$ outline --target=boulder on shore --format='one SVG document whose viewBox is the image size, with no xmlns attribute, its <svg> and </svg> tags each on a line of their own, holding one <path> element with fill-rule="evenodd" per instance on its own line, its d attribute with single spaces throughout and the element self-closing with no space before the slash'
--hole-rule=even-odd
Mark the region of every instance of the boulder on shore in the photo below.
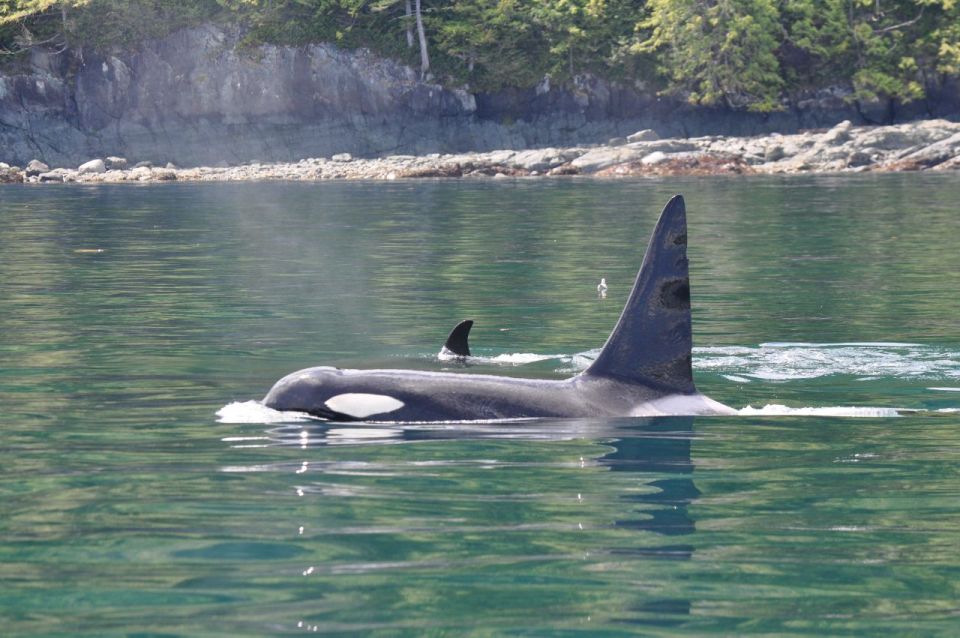
<svg viewBox="0 0 960 638">
<path fill-rule="evenodd" d="M 24 179 L 23 174 L 17 167 L 12 167 L 4 163 L 0 163 L 0 183 L 22 183 Z"/>
<path fill-rule="evenodd" d="M 62 183 L 65 181 L 64 176 L 61 172 L 51 171 L 49 172 L 44 172 L 37 176 L 38 181 L 42 183 L 54 182 L 57 183 Z"/>
<path fill-rule="evenodd" d="M 656 141 L 660 139 L 659 135 L 653 129 L 643 129 L 632 134 L 627 137 L 627 141 L 630 143 L 639 142 Z"/>
<path fill-rule="evenodd" d="M 106 172 L 106 166 L 104 160 L 100 159 L 94 159 L 80 165 L 77 170 L 79 174 L 97 174 Z"/>
<path fill-rule="evenodd" d="M 37 176 L 50 170 L 49 166 L 40 160 L 34 159 L 27 164 L 24 172 L 26 177 L 30 177 Z"/>
</svg>

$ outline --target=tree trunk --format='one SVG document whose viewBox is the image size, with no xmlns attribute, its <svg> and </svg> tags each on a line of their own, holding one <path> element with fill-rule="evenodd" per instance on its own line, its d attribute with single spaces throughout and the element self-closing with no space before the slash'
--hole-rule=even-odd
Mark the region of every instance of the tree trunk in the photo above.
<svg viewBox="0 0 960 638">
<path fill-rule="evenodd" d="M 424 30 L 421 12 L 421 0 L 415 0 L 415 5 L 416 23 L 420 47 L 421 63 L 421 79 L 425 78 L 430 66 L 429 56 L 427 48 L 427 43 Z"/>
<path fill-rule="evenodd" d="M 406 39 L 408 48 L 413 48 L 414 44 L 414 40 L 412 24 L 412 9 L 411 0 L 405 0 L 405 15 L 406 19 L 405 23 L 406 27 Z"/>
</svg>

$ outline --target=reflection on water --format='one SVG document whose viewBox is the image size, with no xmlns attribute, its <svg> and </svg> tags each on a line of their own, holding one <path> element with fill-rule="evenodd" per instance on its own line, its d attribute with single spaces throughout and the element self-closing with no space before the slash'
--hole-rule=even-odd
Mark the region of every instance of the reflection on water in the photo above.
<svg viewBox="0 0 960 638">
<path fill-rule="evenodd" d="M 628 504 L 630 518 L 616 520 L 615 525 L 643 532 L 651 532 L 672 538 L 670 543 L 654 547 L 646 546 L 638 548 L 627 546 L 611 548 L 611 554 L 625 556 L 638 555 L 676 560 L 689 560 L 694 552 L 694 545 L 681 543 L 675 538 L 695 533 L 695 522 L 690 516 L 688 507 L 700 494 L 693 481 L 694 466 L 691 455 L 691 445 L 693 437 L 693 418 L 673 418 L 669 419 L 655 419 L 641 427 L 637 427 L 636 435 L 617 439 L 611 442 L 616 450 L 600 458 L 600 462 L 609 465 L 614 472 L 636 472 L 641 474 L 636 478 L 657 491 L 619 497 Z M 683 624 L 678 618 L 690 614 L 691 601 L 677 598 L 644 601 L 629 608 L 636 613 L 632 618 L 624 621 L 640 625 L 679 626 Z"/>
<path fill-rule="evenodd" d="M 601 498 L 618 513 L 609 519 L 576 518 L 576 531 L 588 533 L 603 528 L 628 531 L 628 535 L 617 534 L 609 545 L 589 541 L 586 556 L 604 556 L 613 561 L 690 560 L 695 545 L 677 541 L 695 532 L 695 523 L 688 509 L 700 494 L 693 480 L 692 442 L 696 438 L 693 418 L 673 417 L 669 418 L 604 420 L 574 419 L 503 423 L 471 426 L 443 424 L 385 426 L 324 423 L 287 423 L 268 428 L 263 436 L 227 437 L 224 442 L 237 448 L 275 446 L 300 450 L 308 460 L 265 465 L 223 467 L 228 473 L 281 473 L 298 477 L 292 488 L 298 498 L 330 500 L 388 500 L 401 503 L 413 496 L 385 483 L 374 488 L 348 484 L 343 478 L 383 479 L 392 477 L 402 484 L 417 476 L 488 470 L 510 471 L 532 463 L 494 458 L 420 460 L 411 445 L 507 441 L 513 444 L 601 441 L 607 452 L 591 458 L 581 456 L 575 463 L 560 463 L 563 473 L 617 472 L 620 494 L 576 492 L 575 503 L 583 506 L 585 499 Z M 471 569 L 478 564 L 439 557 L 426 561 L 375 561 L 306 565 L 299 575 L 303 577 L 351 575 L 415 569 Z M 615 623 L 660 626 L 680 626 L 692 607 L 690 600 L 641 596 L 626 605 L 631 615 L 610 620 Z M 437 490 L 416 497 L 419 503 L 432 502 L 430 521 L 384 527 L 360 523 L 338 533 L 411 535 L 435 532 L 437 521 L 444 521 L 443 509 L 458 507 L 458 498 Z M 570 523 L 492 520 L 484 526 L 457 520 L 444 525 L 448 534 L 526 534 L 537 530 L 546 534 L 570 532 Z M 389 462 L 317 460 L 312 454 L 330 446 L 380 446 L 405 443 L 411 454 Z M 470 500 L 494 506 L 506 501 L 538 503 L 551 498 L 545 494 L 514 492 L 507 496 L 479 493 Z M 578 553 L 540 552 L 502 562 L 508 570 L 518 560 L 544 562 L 580 559 Z M 302 538 L 314 526 L 306 519 L 296 532 Z M 296 626 L 311 629 L 326 625 L 300 619 Z"/>
</svg>

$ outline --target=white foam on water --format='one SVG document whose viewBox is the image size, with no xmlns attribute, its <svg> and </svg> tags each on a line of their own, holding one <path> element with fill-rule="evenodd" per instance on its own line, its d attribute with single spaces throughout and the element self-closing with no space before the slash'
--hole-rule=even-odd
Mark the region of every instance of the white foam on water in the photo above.
<svg viewBox="0 0 960 638">
<path fill-rule="evenodd" d="M 332 428 L 326 432 L 325 437 L 329 440 L 351 441 L 372 439 L 376 440 L 397 439 L 402 438 L 404 430 L 395 428 L 359 427 L 342 427 L 340 428 Z"/>
<path fill-rule="evenodd" d="M 836 375 L 856 376 L 862 379 L 897 378 L 960 379 L 960 352 L 928 345 L 894 342 L 798 343 L 790 342 L 770 342 L 755 347 L 735 346 L 694 348 L 694 367 L 699 370 L 713 371 L 725 376 L 747 377 L 760 380 L 777 381 L 804 380 Z"/>
<path fill-rule="evenodd" d="M 768 404 L 759 408 L 755 408 L 749 405 L 737 411 L 739 415 L 752 416 L 814 416 L 874 418 L 899 417 L 901 411 L 895 408 L 879 407 L 858 407 L 850 406 L 828 407 L 804 407 L 796 408 L 778 404 Z"/>
<path fill-rule="evenodd" d="M 598 348 L 575 354 L 568 358 L 574 369 L 578 371 L 584 370 L 594 363 L 594 362 L 602 350 Z"/>
<path fill-rule="evenodd" d="M 863 380 L 893 378 L 960 379 L 960 351 L 907 342 L 865 342 L 832 343 L 768 342 L 755 346 L 733 346 L 697 347 L 693 349 L 695 369 L 716 372 L 734 382 L 745 383 L 751 380 L 781 381 L 806 380 L 835 375 L 855 376 Z M 560 372 L 577 373 L 589 367 L 600 353 L 598 348 L 567 356 L 556 355 L 549 357 L 568 364 L 560 368 Z M 945 391 L 960 391 L 960 389 L 930 388 Z"/>
<path fill-rule="evenodd" d="M 503 363 L 514 365 L 520 365 L 555 359 L 562 359 L 566 355 L 540 355 L 532 353 L 508 353 L 490 357 L 478 357 L 482 362 Z"/>
<path fill-rule="evenodd" d="M 699 370 L 714 371 L 735 382 L 744 383 L 754 380 L 780 381 L 805 380 L 835 375 L 854 376 L 864 380 L 894 378 L 960 379 L 960 352 L 928 345 L 904 342 L 864 342 L 829 343 L 783 342 L 767 342 L 754 346 L 694 347 L 694 367 Z M 553 360 L 560 363 L 559 372 L 574 373 L 582 372 L 594 362 L 600 350 L 593 349 L 569 355 L 524 353 L 510 353 L 489 357 L 474 357 L 480 363 L 519 365 Z M 937 387 L 930 390 L 956 391 L 960 389 Z"/>
<path fill-rule="evenodd" d="M 300 412 L 280 411 L 267 407 L 258 401 L 250 400 L 250 401 L 229 403 L 217 411 L 218 422 L 223 423 L 237 424 L 252 423 L 263 424 L 314 421 L 317 420 L 308 414 Z"/>
<path fill-rule="evenodd" d="M 922 344 L 901 342 L 841 342 L 831 343 L 827 342 L 819 343 L 797 342 L 766 342 L 760 344 L 760 347 L 783 347 L 787 348 L 794 347 L 861 347 L 884 348 L 906 348 L 923 347 Z"/>
<path fill-rule="evenodd" d="M 936 391 L 953 392 L 960 392 L 960 387 L 929 387 L 928 390 Z"/>
<path fill-rule="evenodd" d="M 767 342 L 754 346 L 732 346 L 698 347 L 693 349 L 695 369 L 715 372 L 734 382 L 747 383 L 753 380 L 779 381 L 806 380 L 835 375 L 853 376 L 865 381 L 887 378 L 960 379 L 960 351 L 922 344 L 903 342 L 852 341 L 835 343 L 797 342 Z M 473 356 L 468 359 L 476 363 L 518 366 L 546 361 L 558 361 L 557 373 L 575 374 L 586 370 L 601 352 L 596 348 L 572 354 L 505 353 L 493 356 Z M 933 387 L 929 390 L 960 392 L 960 388 Z"/>
</svg>

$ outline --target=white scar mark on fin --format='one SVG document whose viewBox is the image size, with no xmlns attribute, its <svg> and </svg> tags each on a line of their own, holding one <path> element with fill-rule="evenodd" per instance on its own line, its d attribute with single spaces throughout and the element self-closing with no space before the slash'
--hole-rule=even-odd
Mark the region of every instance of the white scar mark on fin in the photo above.
<svg viewBox="0 0 960 638">
<path fill-rule="evenodd" d="M 402 401 L 386 395 L 363 393 L 346 393 L 333 396 L 325 402 L 326 407 L 336 412 L 356 418 L 365 418 L 372 415 L 392 412 L 399 409 L 405 405 Z"/>
</svg>

